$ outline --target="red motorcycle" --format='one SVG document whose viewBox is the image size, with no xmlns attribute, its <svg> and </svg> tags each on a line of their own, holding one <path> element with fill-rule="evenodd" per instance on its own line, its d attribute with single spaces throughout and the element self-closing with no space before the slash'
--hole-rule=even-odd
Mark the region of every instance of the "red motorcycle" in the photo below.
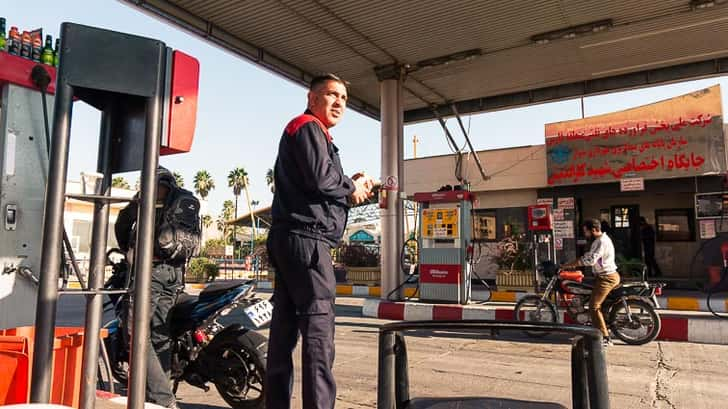
<svg viewBox="0 0 728 409">
<path fill-rule="evenodd" d="M 656 292 L 663 286 L 658 283 L 651 283 L 644 281 L 622 283 L 610 292 L 602 306 L 602 312 L 608 327 L 616 337 L 628 344 L 639 345 L 649 343 L 657 337 L 661 328 L 661 320 L 655 309 Z M 547 268 L 541 268 L 542 272 L 549 280 L 542 295 L 529 295 L 522 298 L 515 306 L 514 320 L 521 321 L 559 322 L 562 315 L 560 309 L 565 308 L 567 315 L 572 322 L 590 326 L 591 316 L 588 308 L 592 290 L 591 284 L 583 282 L 584 275 L 579 271 L 563 271 L 558 269 L 550 275 Z M 536 337 L 546 336 L 543 332 L 527 334 Z"/>
</svg>

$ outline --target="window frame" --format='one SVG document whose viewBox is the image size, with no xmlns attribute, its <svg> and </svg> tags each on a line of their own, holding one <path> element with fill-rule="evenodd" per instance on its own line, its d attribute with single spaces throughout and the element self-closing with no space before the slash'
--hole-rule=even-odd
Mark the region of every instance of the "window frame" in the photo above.
<svg viewBox="0 0 728 409">
<path fill-rule="evenodd" d="M 665 208 L 663 209 L 655 209 L 654 227 L 656 239 L 657 242 L 694 242 L 696 239 L 696 225 L 695 208 Z M 682 216 L 687 217 L 688 235 L 684 237 L 674 238 L 664 237 L 665 233 L 661 233 L 660 227 L 660 218 L 667 216 Z"/>
</svg>

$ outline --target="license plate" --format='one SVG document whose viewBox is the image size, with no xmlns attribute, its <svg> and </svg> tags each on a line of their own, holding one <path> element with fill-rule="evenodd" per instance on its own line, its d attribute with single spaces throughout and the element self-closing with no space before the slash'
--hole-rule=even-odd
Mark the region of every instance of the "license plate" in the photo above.
<svg viewBox="0 0 728 409">
<path fill-rule="evenodd" d="M 244 309 L 244 311 L 251 320 L 256 327 L 260 327 L 266 324 L 271 321 L 272 317 L 273 307 L 269 301 L 265 300 L 262 300 Z"/>
</svg>

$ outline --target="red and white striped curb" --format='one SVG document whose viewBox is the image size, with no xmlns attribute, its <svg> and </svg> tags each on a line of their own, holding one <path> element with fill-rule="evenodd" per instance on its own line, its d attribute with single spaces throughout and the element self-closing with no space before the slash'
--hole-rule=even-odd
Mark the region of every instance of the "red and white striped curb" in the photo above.
<svg viewBox="0 0 728 409">
<path fill-rule="evenodd" d="M 367 317 L 391 320 L 403 320 L 407 321 L 424 320 L 471 320 L 475 319 L 492 320 L 513 320 L 513 308 L 503 308 L 488 309 L 480 306 L 443 305 L 408 302 L 391 302 L 374 299 L 366 299 L 363 305 L 362 314 Z M 660 313 L 662 327 L 657 339 L 667 341 L 675 341 L 714 344 L 728 344 L 728 320 L 723 320 L 712 317 L 694 317 L 665 313 Z M 568 322 L 564 315 L 560 321 Z"/>
</svg>

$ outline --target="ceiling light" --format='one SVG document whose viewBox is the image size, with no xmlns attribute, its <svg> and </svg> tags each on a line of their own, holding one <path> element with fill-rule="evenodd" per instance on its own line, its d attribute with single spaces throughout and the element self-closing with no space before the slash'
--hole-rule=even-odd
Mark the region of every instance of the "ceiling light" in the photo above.
<svg viewBox="0 0 728 409">
<path fill-rule="evenodd" d="M 563 29 L 553 31 L 535 35 L 531 37 L 531 41 L 537 44 L 545 44 L 551 41 L 562 39 L 571 39 L 590 34 L 601 32 L 610 29 L 613 25 L 612 19 L 606 19 L 570 27 Z"/>
<path fill-rule="evenodd" d="M 692 10 L 702 9 L 709 8 L 715 6 L 715 2 L 712 0 L 693 0 L 690 2 L 690 6 Z"/>
<path fill-rule="evenodd" d="M 437 66 L 440 65 L 446 65 L 456 61 L 471 60 L 483 54 L 482 49 L 474 49 L 466 50 L 442 56 L 427 59 L 417 62 L 414 66 L 415 69 Z"/>
<path fill-rule="evenodd" d="M 690 0 L 690 6 L 691 10 L 695 11 L 696 10 L 705 9 L 709 8 L 726 3 L 726 0 Z"/>
</svg>

